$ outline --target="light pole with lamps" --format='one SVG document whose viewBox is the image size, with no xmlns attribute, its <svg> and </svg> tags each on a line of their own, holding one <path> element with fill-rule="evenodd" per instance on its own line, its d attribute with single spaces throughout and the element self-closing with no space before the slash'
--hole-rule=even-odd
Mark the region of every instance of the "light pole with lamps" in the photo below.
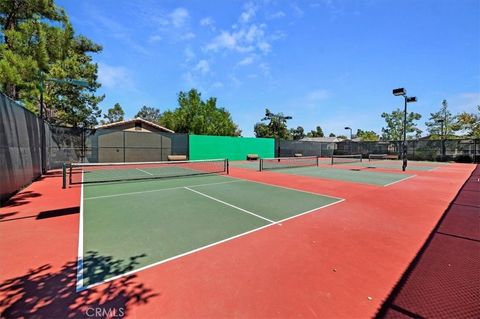
<svg viewBox="0 0 480 319">
<path fill-rule="evenodd" d="M 408 103 L 417 102 L 417 98 L 415 97 L 409 97 L 405 94 L 408 94 L 404 88 L 398 88 L 393 90 L 393 95 L 398 96 L 403 96 L 404 98 L 404 111 L 403 132 L 403 137 L 402 158 L 402 171 L 405 171 L 407 166 L 407 149 L 406 132 L 407 128 L 406 124 L 407 120 L 407 105 Z"/>
<path fill-rule="evenodd" d="M 346 127 L 343 129 L 348 130 L 350 130 L 350 134 L 349 149 L 350 154 L 352 154 L 353 147 L 352 144 L 352 128 L 350 127 Z"/>
<path fill-rule="evenodd" d="M 437 123 L 441 123 L 441 160 L 444 161 L 445 153 L 445 148 L 444 127 L 445 119 L 440 119 L 436 120 Z"/>
<path fill-rule="evenodd" d="M 350 139 L 351 141 L 353 136 L 352 133 L 352 128 L 350 127 L 345 127 L 345 130 L 350 130 Z"/>
</svg>

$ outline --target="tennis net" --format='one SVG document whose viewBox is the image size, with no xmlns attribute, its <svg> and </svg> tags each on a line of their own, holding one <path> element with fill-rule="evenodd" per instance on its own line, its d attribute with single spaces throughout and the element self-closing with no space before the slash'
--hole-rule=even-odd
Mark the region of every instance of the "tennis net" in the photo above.
<svg viewBox="0 0 480 319">
<path fill-rule="evenodd" d="M 356 154 L 352 155 L 332 155 L 331 159 L 331 163 L 332 165 L 336 164 L 349 163 L 362 162 L 362 155 L 360 154 Z"/>
<path fill-rule="evenodd" d="M 388 155 L 386 154 L 369 154 L 369 161 L 386 160 Z"/>
<path fill-rule="evenodd" d="M 266 170 L 270 170 L 286 168 L 304 167 L 311 166 L 318 166 L 318 156 L 306 156 L 304 157 L 288 157 L 268 158 L 264 158 L 260 159 L 259 168 L 260 171 Z"/>
<path fill-rule="evenodd" d="M 228 159 L 213 159 L 211 160 L 181 161 L 145 162 L 107 163 L 70 163 L 64 164 L 63 173 L 63 187 L 65 188 L 68 180 L 68 184 L 95 183 L 150 179 L 176 177 L 211 174 L 228 174 L 229 167 L 228 163 Z"/>
</svg>

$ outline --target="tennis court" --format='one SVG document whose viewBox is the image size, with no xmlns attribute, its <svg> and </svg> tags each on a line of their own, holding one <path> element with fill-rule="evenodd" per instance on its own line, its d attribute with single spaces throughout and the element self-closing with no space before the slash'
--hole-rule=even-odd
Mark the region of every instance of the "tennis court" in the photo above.
<svg viewBox="0 0 480 319">
<path fill-rule="evenodd" d="M 222 160 L 158 164 L 79 165 L 71 170 L 71 187 L 82 187 L 82 202 L 79 244 L 79 270 L 76 290 L 81 290 L 140 270 L 148 268 L 251 233 L 267 227 L 288 227 L 287 220 L 302 215 L 315 212 L 322 208 L 341 202 L 341 198 L 327 196 L 228 177 L 225 164 Z M 135 260 L 135 264 L 125 273 L 103 271 L 98 273 L 99 266 L 94 261 L 99 254 L 119 260 Z M 153 179 L 157 177 L 174 177 L 169 179 Z"/>
<path fill-rule="evenodd" d="M 330 166 L 317 166 L 320 164 L 324 164 L 325 160 L 317 157 L 295 157 L 291 158 L 278 158 L 262 159 L 258 162 L 232 162 L 232 166 L 259 170 L 261 165 L 261 171 L 274 171 L 279 173 L 312 177 L 317 178 L 336 180 L 373 185 L 380 186 L 388 186 L 416 176 L 413 174 L 406 174 L 383 172 L 374 172 L 366 170 L 362 170 L 356 169 L 352 170 L 337 168 Z M 348 164 L 354 165 L 363 164 L 360 162 L 342 162 L 343 165 Z"/>
</svg>

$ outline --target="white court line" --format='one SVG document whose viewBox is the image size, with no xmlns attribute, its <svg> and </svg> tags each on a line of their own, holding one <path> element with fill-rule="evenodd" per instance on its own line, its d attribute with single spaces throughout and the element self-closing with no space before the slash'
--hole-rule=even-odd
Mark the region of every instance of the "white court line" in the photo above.
<svg viewBox="0 0 480 319">
<path fill-rule="evenodd" d="M 192 189 L 188 187 L 183 187 L 186 189 L 193 192 L 210 199 L 216 201 L 225 205 L 236 209 L 246 213 L 252 215 L 256 217 L 267 221 L 274 224 L 275 223 L 277 223 L 274 221 L 254 213 L 239 207 L 216 198 L 203 193 L 196 190 Z"/>
<path fill-rule="evenodd" d="M 297 217 L 303 215 L 325 208 L 345 201 L 345 199 L 340 199 L 339 201 L 321 206 L 298 214 L 273 223 L 268 224 L 260 227 L 216 242 L 195 249 L 160 261 L 156 262 L 122 274 L 115 276 L 109 278 L 101 282 L 95 283 L 84 287 L 77 288 L 77 292 L 92 288 L 100 285 L 120 278 L 124 276 L 128 276 L 135 273 L 157 266 L 182 257 L 198 252 L 223 243 L 261 230 L 283 222 Z"/>
<path fill-rule="evenodd" d="M 136 167 L 137 170 L 152 176 L 154 175 L 144 170 L 137 168 Z"/>
<path fill-rule="evenodd" d="M 228 176 L 231 178 L 241 181 L 250 182 L 265 185 L 272 187 L 276 187 L 299 192 L 316 195 L 317 196 L 321 196 L 339 200 L 344 200 L 344 198 L 337 197 L 309 191 L 282 186 L 274 184 L 269 184 L 269 183 L 246 179 L 235 177 Z"/>
<path fill-rule="evenodd" d="M 83 201 L 84 185 L 82 182 L 81 189 L 81 195 L 79 223 L 79 231 L 77 263 L 77 274 L 76 291 L 78 292 L 82 289 L 83 285 L 83 214 L 84 216 Z M 84 174 L 82 171 L 82 176 L 81 178 L 83 183 Z"/>
<path fill-rule="evenodd" d="M 395 181 L 391 183 L 384 185 L 383 187 L 391 186 L 392 185 L 406 180 L 417 176 L 418 175 L 413 175 L 409 176 L 405 178 L 401 179 L 397 181 Z"/>
<path fill-rule="evenodd" d="M 84 200 L 88 200 L 106 198 L 116 197 L 141 194 L 154 192 L 167 191 L 172 190 L 181 189 L 187 186 L 179 186 L 177 187 L 165 188 L 159 189 L 134 192 L 115 194 L 109 195 L 97 196 L 84 198 Z M 239 182 L 239 180 L 230 180 L 232 181 L 227 181 L 221 182 L 211 183 L 192 185 L 186 185 L 188 186 L 186 187 L 204 186 L 215 185 L 232 183 Z"/>
</svg>

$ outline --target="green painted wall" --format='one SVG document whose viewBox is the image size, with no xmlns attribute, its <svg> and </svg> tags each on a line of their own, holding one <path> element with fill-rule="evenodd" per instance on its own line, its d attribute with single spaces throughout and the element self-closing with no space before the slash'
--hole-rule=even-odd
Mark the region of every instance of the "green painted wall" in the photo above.
<svg viewBox="0 0 480 319">
<path fill-rule="evenodd" d="M 233 137 L 220 136 L 198 135 L 189 135 L 189 157 L 191 160 L 228 158 L 230 160 L 245 160 L 248 153 L 249 154 L 257 154 L 263 158 L 267 158 L 274 157 L 274 139 L 270 138 L 255 138 Z"/>
</svg>

